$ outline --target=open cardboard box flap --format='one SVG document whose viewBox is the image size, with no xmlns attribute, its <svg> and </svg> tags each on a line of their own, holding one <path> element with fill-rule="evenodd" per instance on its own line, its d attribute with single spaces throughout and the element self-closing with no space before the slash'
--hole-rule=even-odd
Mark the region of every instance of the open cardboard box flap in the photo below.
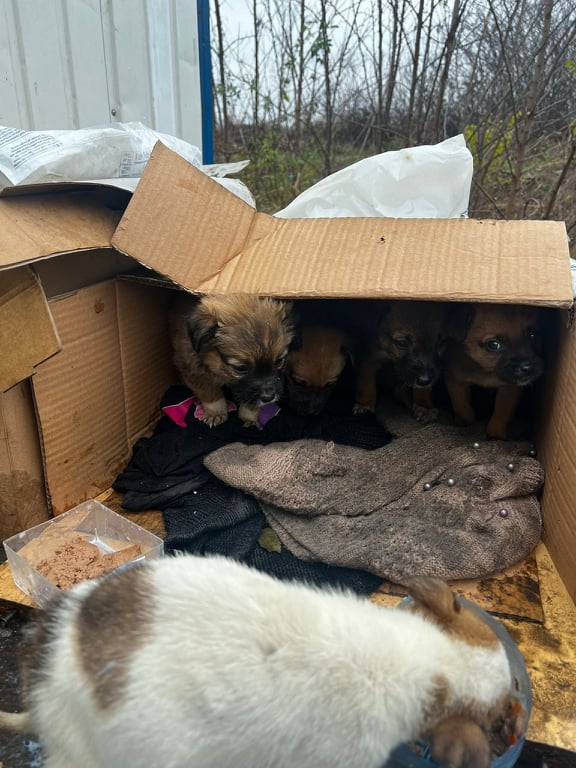
<svg viewBox="0 0 576 768">
<path fill-rule="evenodd" d="M 23 267 L 12 270 L 0 272 L 0 348 L 2 352 L 2 364 L 0 368 L 0 391 L 4 392 L 16 384 L 32 375 L 36 366 L 59 351 L 61 347 L 60 340 L 50 312 L 44 292 L 37 277 L 29 267 Z"/>
<path fill-rule="evenodd" d="M 32 194 L 25 196 L 0 198 L 0 229 L 1 234 L 0 269 L 30 263 L 62 253 L 76 252 L 110 247 L 110 241 L 121 215 L 121 211 L 109 207 L 98 189 L 92 192 L 75 190 L 69 193 L 56 193 L 48 191 L 44 194 Z"/>
<path fill-rule="evenodd" d="M 36 194 L 26 197 L 0 199 L 0 339 L 4 358 L 0 369 L 0 391 L 5 391 L 32 374 L 39 363 L 49 358 L 61 349 L 60 340 L 49 309 L 41 282 L 31 269 L 22 265 L 46 260 L 58 254 L 90 251 L 106 248 L 111 252 L 110 241 L 122 213 L 110 208 L 101 195 L 81 194 L 76 190 L 67 194 Z"/>
<path fill-rule="evenodd" d="M 491 301 L 565 307 L 573 304 L 567 235 L 563 222 L 449 219 L 332 218 L 328 219 L 280 219 L 256 211 L 163 145 L 157 143 L 134 195 L 111 241 L 114 247 L 191 291 L 202 293 L 254 293 L 284 297 L 377 297 Z"/>
</svg>

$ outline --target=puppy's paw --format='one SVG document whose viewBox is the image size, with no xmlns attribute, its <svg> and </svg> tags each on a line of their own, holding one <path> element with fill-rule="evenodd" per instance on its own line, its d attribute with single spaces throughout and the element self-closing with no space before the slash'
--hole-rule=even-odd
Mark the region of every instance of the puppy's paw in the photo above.
<svg viewBox="0 0 576 768">
<path fill-rule="evenodd" d="M 259 409 L 249 405 L 242 403 L 239 407 L 238 414 L 240 419 L 245 427 L 258 426 L 258 421 Z"/>
<path fill-rule="evenodd" d="M 431 746 L 432 758 L 443 765 L 453 768 L 489 768 L 490 760 L 490 747 L 486 736 L 480 726 L 465 716 L 454 715 L 437 724 L 431 733 Z"/>
<path fill-rule="evenodd" d="M 475 412 L 471 411 L 454 412 L 454 424 L 457 426 L 471 426 L 476 420 Z"/>
<path fill-rule="evenodd" d="M 220 400 L 208 403 L 203 403 L 203 408 L 202 421 L 210 427 L 217 426 L 225 422 L 228 418 L 228 414 L 227 405 L 225 399 Z"/>
<path fill-rule="evenodd" d="M 370 405 L 358 403 L 355 403 L 353 407 L 353 414 L 358 415 L 366 413 L 370 413 L 374 412 L 375 408 Z"/>
<path fill-rule="evenodd" d="M 508 440 L 508 433 L 507 426 L 499 423 L 490 421 L 487 426 L 486 430 L 486 434 L 487 438 L 495 440 Z"/>
<path fill-rule="evenodd" d="M 439 416 L 439 412 L 437 408 L 429 408 L 424 406 L 418 405 L 413 405 L 413 414 L 415 419 L 421 424 L 428 424 L 433 423 L 437 421 Z"/>
</svg>

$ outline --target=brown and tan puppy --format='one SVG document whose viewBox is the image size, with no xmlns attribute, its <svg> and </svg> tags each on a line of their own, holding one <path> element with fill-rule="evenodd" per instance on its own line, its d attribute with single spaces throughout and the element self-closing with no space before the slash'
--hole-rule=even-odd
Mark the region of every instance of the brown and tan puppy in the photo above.
<svg viewBox="0 0 576 768">
<path fill-rule="evenodd" d="M 434 420 L 438 417 L 432 401 L 432 390 L 441 373 L 440 355 L 445 338 L 447 305 L 441 302 L 397 300 L 382 303 L 381 315 L 374 335 L 359 363 L 356 397 L 355 412 L 373 411 L 376 407 L 378 391 L 378 370 L 385 368 L 396 395 L 410 407 L 416 419 L 424 424 Z"/>
<path fill-rule="evenodd" d="M 288 405 L 300 415 L 316 415 L 322 412 L 334 390 L 348 362 L 352 360 L 352 339 L 347 333 L 336 327 L 323 325 L 303 326 L 288 356 L 286 367 L 286 392 Z"/>
<path fill-rule="evenodd" d="M 526 306 L 487 304 L 478 303 L 457 306 L 451 311 L 452 329 L 444 354 L 445 380 L 457 424 L 468 425 L 474 422 L 476 417 L 471 401 L 471 385 L 493 389 L 496 393 L 493 411 L 487 425 L 487 437 L 506 440 L 510 422 L 516 411 L 523 388 L 535 381 L 544 372 L 544 362 L 542 356 L 541 317 L 537 308 Z"/>
<path fill-rule="evenodd" d="M 278 401 L 283 391 L 282 373 L 294 332 L 291 314 L 292 303 L 250 295 L 208 296 L 199 298 L 187 294 L 179 297 L 171 315 L 171 334 L 174 353 L 174 362 L 184 382 L 200 400 L 204 410 L 203 421 L 211 427 L 225 422 L 228 417 L 225 392 L 229 393 L 232 399 L 239 407 L 239 417 L 247 426 L 256 424 L 260 407 Z"/>
</svg>

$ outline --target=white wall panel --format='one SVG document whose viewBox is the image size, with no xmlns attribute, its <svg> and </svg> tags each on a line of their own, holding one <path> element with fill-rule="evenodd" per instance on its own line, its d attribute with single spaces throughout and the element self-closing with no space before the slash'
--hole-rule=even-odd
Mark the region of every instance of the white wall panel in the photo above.
<svg viewBox="0 0 576 768">
<path fill-rule="evenodd" d="M 76 128 L 116 122 L 140 121 L 157 130 L 183 138 L 198 147 L 202 147 L 202 119 L 196 0 L 0 0 L 0 124 L 33 130 Z"/>
</svg>

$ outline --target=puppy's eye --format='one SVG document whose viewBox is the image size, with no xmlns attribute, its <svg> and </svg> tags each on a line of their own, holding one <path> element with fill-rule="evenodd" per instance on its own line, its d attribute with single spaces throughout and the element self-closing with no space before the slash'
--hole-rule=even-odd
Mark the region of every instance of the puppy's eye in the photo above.
<svg viewBox="0 0 576 768">
<path fill-rule="evenodd" d="M 325 383 L 323 386 L 324 389 L 328 389 L 333 387 L 336 385 L 337 381 L 337 379 L 335 379 Z"/>
<path fill-rule="evenodd" d="M 277 358 L 274 362 L 274 367 L 279 370 L 279 369 L 283 368 L 286 361 L 286 356 L 284 356 Z"/>
<path fill-rule="evenodd" d="M 410 345 L 410 337 L 398 337 L 393 339 L 394 343 L 398 348 L 403 349 L 407 349 Z"/>
<path fill-rule="evenodd" d="M 485 349 L 491 352 L 499 352 L 502 348 L 502 341 L 497 338 L 493 338 L 486 341 L 484 345 Z"/>
<path fill-rule="evenodd" d="M 303 387 L 307 387 L 308 385 L 306 381 L 298 378 L 292 377 L 292 381 L 296 386 Z"/>
<path fill-rule="evenodd" d="M 229 363 L 229 365 L 236 373 L 243 374 L 248 373 L 249 369 L 247 365 L 245 364 L 237 364 Z"/>
</svg>

